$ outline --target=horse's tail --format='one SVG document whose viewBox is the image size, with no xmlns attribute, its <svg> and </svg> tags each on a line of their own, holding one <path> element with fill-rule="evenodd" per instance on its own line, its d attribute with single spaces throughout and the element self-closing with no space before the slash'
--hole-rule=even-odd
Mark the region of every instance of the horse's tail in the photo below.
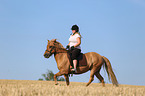
<svg viewBox="0 0 145 96">
<path fill-rule="evenodd" d="M 105 64 L 104 65 L 108 75 L 109 80 L 110 82 L 110 78 L 111 76 L 111 80 L 114 85 L 118 86 L 118 82 L 116 77 L 112 69 L 111 63 L 110 62 L 106 57 L 102 56 L 105 62 Z"/>
</svg>

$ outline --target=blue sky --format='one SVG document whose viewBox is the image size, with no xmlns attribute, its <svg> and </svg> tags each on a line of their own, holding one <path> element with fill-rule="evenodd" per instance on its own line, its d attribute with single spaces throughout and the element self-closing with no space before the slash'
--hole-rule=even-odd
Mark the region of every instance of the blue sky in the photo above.
<svg viewBox="0 0 145 96">
<path fill-rule="evenodd" d="M 92 0 L 41 0 L 0 0 L 0 66 L 0 79 L 32 80 L 38 80 L 38 78 L 42 77 L 41 74 L 46 73 L 47 69 L 51 70 L 55 73 L 59 72 L 58 71 L 55 60 L 53 56 L 48 59 L 44 58 L 43 54 L 46 48 L 47 43 L 47 39 L 50 40 L 56 38 L 61 43 L 65 46 L 68 44 L 68 39 L 70 35 L 71 31 L 70 29 L 72 25 L 76 24 L 80 27 L 80 31 L 82 36 L 82 43 L 81 45 L 83 53 L 90 52 L 96 52 L 106 57 L 110 60 L 115 73 L 120 84 L 141 85 L 145 85 L 145 62 L 144 64 L 145 56 L 145 1 L 143 0 Z M 86 73 L 78 76 L 74 76 L 70 78 L 70 81 L 79 82 L 89 82 L 89 72 Z M 101 73 L 104 78 L 107 83 L 107 74 L 101 69 Z M 95 77 L 94 83 L 99 81 Z"/>
</svg>

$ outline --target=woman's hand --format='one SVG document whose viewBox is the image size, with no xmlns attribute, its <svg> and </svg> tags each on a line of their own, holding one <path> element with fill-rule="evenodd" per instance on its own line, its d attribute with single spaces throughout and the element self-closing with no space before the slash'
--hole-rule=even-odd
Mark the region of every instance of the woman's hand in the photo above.
<svg viewBox="0 0 145 96">
<path fill-rule="evenodd" d="M 71 50 L 74 50 L 74 46 L 73 47 L 72 45 Z"/>
<path fill-rule="evenodd" d="M 68 45 L 67 44 L 66 49 L 69 49 L 71 47 Z"/>
</svg>

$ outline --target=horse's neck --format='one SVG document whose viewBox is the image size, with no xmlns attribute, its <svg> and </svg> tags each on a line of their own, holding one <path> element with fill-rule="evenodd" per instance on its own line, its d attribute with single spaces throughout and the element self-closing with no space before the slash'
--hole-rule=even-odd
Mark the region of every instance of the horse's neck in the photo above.
<svg viewBox="0 0 145 96">
<path fill-rule="evenodd" d="M 65 66 L 64 63 L 67 59 L 67 53 L 56 53 L 58 54 L 54 54 L 55 60 L 56 60 L 58 69 L 62 66 Z"/>
<path fill-rule="evenodd" d="M 56 48 L 56 53 L 54 55 L 56 60 L 59 60 L 62 56 L 63 58 L 63 55 L 67 54 L 67 50 L 64 48 Z"/>
<path fill-rule="evenodd" d="M 55 55 L 54 53 L 55 61 L 56 59 L 58 70 L 59 68 L 60 67 L 64 65 L 65 66 L 63 62 L 66 62 L 64 61 L 68 59 L 66 59 L 67 57 L 67 50 L 62 46 L 63 45 L 59 43 L 59 46 L 57 46 L 56 51 Z"/>
<path fill-rule="evenodd" d="M 54 55 L 55 59 L 57 60 L 62 56 L 63 56 L 64 53 L 57 53 L 55 54 Z"/>
</svg>

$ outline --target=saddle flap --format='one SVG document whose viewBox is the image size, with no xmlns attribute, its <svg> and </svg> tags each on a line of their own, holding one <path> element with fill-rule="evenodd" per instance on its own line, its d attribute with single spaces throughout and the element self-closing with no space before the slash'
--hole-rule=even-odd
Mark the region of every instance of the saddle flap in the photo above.
<svg viewBox="0 0 145 96">
<path fill-rule="evenodd" d="M 81 53 L 80 54 L 77 59 L 78 60 L 77 67 L 83 66 L 87 66 L 87 62 L 85 54 Z M 68 52 L 68 56 L 70 63 L 70 65 L 73 66 L 73 59 L 72 61 L 71 56 Z"/>
<path fill-rule="evenodd" d="M 78 57 L 78 62 L 77 66 L 79 67 L 80 66 L 87 66 L 87 62 L 85 54 L 81 53 Z"/>
</svg>

